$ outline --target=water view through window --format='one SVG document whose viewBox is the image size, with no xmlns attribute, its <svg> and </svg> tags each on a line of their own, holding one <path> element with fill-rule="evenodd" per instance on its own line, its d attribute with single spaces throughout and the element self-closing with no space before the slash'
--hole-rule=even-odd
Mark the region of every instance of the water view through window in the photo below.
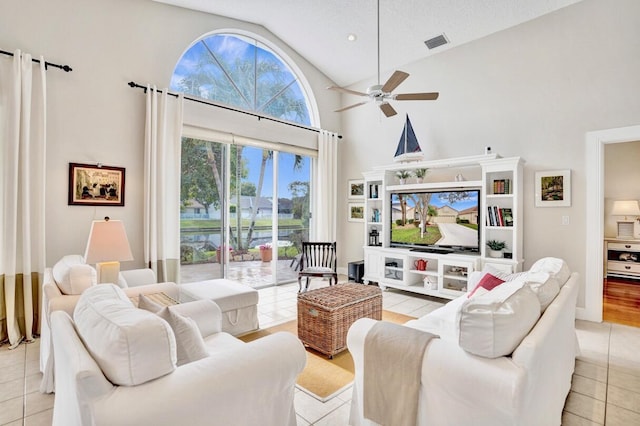
<svg viewBox="0 0 640 426">
<path fill-rule="evenodd" d="M 309 239 L 311 162 L 309 157 L 251 146 L 231 145 L 183 137 L 182 150 L 181 212 L 181 282 L 227 277 L 257 287 L 296 280 L 295 261 L 303 240 Z M 212 34 L 194 43 L 179 60 L 171 80 L 170 90 L 304 125 L 311 125 L 308 99 L 295 73 L 272 49 L 251 37 L 235 34 Z"/>
</svg>

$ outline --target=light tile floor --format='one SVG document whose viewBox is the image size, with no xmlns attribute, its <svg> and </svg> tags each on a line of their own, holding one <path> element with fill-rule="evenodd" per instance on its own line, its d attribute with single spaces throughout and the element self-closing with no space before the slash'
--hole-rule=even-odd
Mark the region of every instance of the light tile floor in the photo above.
<svg viewBox="0 0 640 426">
<path fill-rule="evenodd" d="M 582 353 L 577 360 L 571 391 L 566 401 L 562 424 L 568 426 L 581 425 L 640 425 L 640 346 L 640 328 L 604 323 L 577 321 L 576 327 Z M 54 396 L 40 394 L 38 390 L 41 375 L 39 371 L 39 339 L 33 343 L 20 345 L 17 349 L 9 351 L 6 345 L 0 348 L 0 425 L 51 425 Z M 347 426 L 352 390 L 348 389 L 324 404 L 301 390 L 296 390 L 295 401 L 298 425 Z M 261 327 L 265 328 L 296 318 L 297 283 L 260 289 L 259 318 Z M 388 290 L 383 293 L 383 305 L 384 309 L 412 316 L 421 316 L 443 305 L 438 299 L 393 290 Z M 313 282 L 311 288 L 325 286 L 320 282 Z"/>
</svg>

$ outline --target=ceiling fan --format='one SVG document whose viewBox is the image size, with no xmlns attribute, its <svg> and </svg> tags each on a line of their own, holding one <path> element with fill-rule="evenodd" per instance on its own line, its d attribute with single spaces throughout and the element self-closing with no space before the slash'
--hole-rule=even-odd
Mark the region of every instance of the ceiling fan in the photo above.
<svg viewBox="0 0 640 426">
<path fill-rule="evenodd" d="M 363 97 L 369 97 L 369 100 L 360 102 L 352 105 L 335 110 L 334 112 L 340 112 L 363 105 L 372 100 L 376 102 L 387 118 L 397 114 L 396 110 L 392 107 L 388 100 L 396 100 L 400 101 L 411 100 L 435 100 L 439 97 L 439 92 L 394 94 L 392 93 L 405 79 L 409 77 L 408 73 L 402 71 L 396 70 L 384 84 L 380 85 L 380 4 L 377 0 L 377 47 L 378 83 L 367 88 L 366 93 L 336 86 L 329 86 L 328 89 Z"/>
</svg>

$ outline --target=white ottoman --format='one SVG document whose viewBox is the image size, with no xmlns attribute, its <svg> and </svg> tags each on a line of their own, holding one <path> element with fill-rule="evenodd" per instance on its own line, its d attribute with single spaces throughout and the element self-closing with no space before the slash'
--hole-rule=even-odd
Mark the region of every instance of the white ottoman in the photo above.
<svg viewBox="0 0 640 426">
<path fill-rule="evenodd" d="M 258 329 L 259 326 L 257 312 L 257 305 L 259 297 L 258 291 L 252 288 L 234 281 L 225 279 L 215 279 L 184 284 L 180 284 L 181 301 L 187 301 L 203 299 L 208 299 L 214 301 L 220 308 L 222 312 L 222 330 L 233 335 L 237 335 Z"/>
</svg>

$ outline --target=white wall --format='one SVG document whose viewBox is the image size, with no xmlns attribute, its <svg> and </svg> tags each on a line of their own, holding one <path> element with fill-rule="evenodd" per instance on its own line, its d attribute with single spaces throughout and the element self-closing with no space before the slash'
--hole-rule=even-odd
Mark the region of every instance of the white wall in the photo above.
<svg viewBox="0 0 640 426">
<path fill-rule="evenodd" d="M 345 143 L 341 145 L 340 162 L 341 199 L 346 199 L 346 181 L 357 177 L 372 166 L 390 164 L 402 130 L 404 114 L 408 113 L 427 160 L 483 153 L 486 145 L 503 157 L 520 156 L 526 160 L 524 182 L 524 244 L 525 268 L 542 256 L 558 256 L 566 259 L 573 270 L 585 275 L 585 199 L 586 195 L 585 132 L 633 125 L 640 123 L 640 27 L 636 18 L 640 15 L 640 2 L 629 0 L 610 2 L 586 0 L 530 22 L 441 53 L 400 68 L 412 75 L 395 91 L 400 92 L 440 91 L 440 98 L 434 102 L 394 102 L 399 115 L 385 119 L 372 103 L 343 113 Z M 534 208 L 534 171 L 572 169 L 572 207 Z M 346 236 L 340 242 L 346 251 L 342 262 L 362 259 L 363 226 L 345 220 L 338 224 L 338 235 Z M 375 81 L 365 81 L 352 87 L 361 90 Z M 569 216 L 569 225 L 560 224 L 563 215 Z M 580 295 L 579 306 L 584 306 L 584 288 Z M 339 208 L 347 214 L 345 201 Z M 383 74 L 383 81 L 391 71 Z M 345 98 L 345 104 L 354 100 Z"/>
<path fill-rule="evenodd" d="M 135 260 L 122 265 L 124 269 L 142 266 L 142 169 L 145 105 L 145 98 L 141 90 L 129 88 L 126 83 L 132 80 L 142 84 L 150 83 L 162 87 L 168 86 L 175 65 L 186 48 L 203 34 L 220 29 L 240 29 L 252 32 L 271 41 L 294 61 L 309 82 L 318 105 L 321 127 L 334 131 L 340 131 L 340 115 L 330 112 L 338 106 L 339 96 L 325 89 L 331 82 L 285 44 L 262 27 L 198 12 L 189 11 L 146 0 L 32 0 L 28 1 L 3 1 L 0 7 L 0 49 L 12 51 L 17 48 L 35 55 L 43 55 L 51 62 L 69 64 L 74 72 L 66 73 L 53 69 L 47 73 L 49 94 L 48 105 L 47 196 L 47 265 L 53 265 L 63 254 L 84 253 L 91 220 L 105 216 L 124 220 L 132 247 Z M 126 168 L 125 207 L 67 206 L 68 162 L 101 163 Z"/>
<path fill-rule="evenodd" d="M 318 103 L 322 128 L 343 132 L 339 158 L 339 211 L 344 213 L 338 224 L 340 266 L 362 258 L 363 226 L 347 221 L 347 182 L 373 166 L 390 163 L 401 132 L 405 112 L 409 114 L 427 160 L 483 153 L 486 145 L 504 157 L 521 155 L 525 160 L 525 267 L 543 255 L 564 256 L 574 270 L 585 273 L 585 178 L 586 174 L 584 138 L 587 131 L 628 126 L 640 123 L 640 28 L 635 17 L 640 16 L 640 2 L 633 0 L 600 1 L 586 0 L 544 17 L 399 68 L 412 74 L 399 88 L 397 92 L 440 91 L 440 99 L 434 102 L 395 102 L 398 116 L 385 119 L 371 103 L 338 115 L 331 112 L 339 99 L 325 88 L 330 81 L 262 27 L 143 0 L 34 0 L 1 2 L 0 49 L 9 50 L 20 48 L 35 55 L 43 54 L 52 62 L 67 63 L 75 69 L 68 74 L 52 69 L 48 74 L 49 98 L 48 183 L 47 264 L 52 265 L 62 254 L 83 253 L 91 220 L 107 215 L 125 221 L 136 260 L 124 268 L 142 265 L 142 155 L 144 95 L 126 86 L 127 81 L 167 85 L 175 64 L 187 46 L 203 34 L 221 28 L 241 28 L 266 37 L 290 55 L 309 80 Z M 126 206 L 122 208 L 66 206 L 68 162 L 99 163 L 127 167 Z M 534 208 L 533 201 L 534 171 L 572 169 L 572 206 L 565 208 Z M 373 79 L 353 86 L 360 90 L 374 83 Z M 569 215 L 570 225 L 561 225 L 561 216 Z M 352 96 L 344 96 L 345 105 L 355 102 Z"/>
</svg>

